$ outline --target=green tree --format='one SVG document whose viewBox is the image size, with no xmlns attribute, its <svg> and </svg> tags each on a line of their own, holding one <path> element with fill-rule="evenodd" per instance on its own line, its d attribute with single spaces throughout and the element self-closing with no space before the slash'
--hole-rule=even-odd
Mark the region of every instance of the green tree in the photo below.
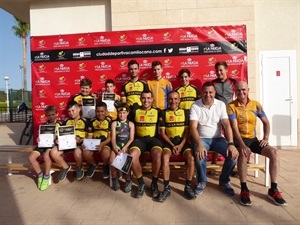
<svg viewBox="0 0 300 225">
<path fill-rule="evenodd" d="M 16 17 L 14 17 L 16 21 L 17 25 L 13 26 L 12 29 L 13 31 L 16 36 L 21 38 L 22 40 L 23 58 L 23 87 L 26 92 L 27 90 L 27 78 L 26 73 L 27 69 L 26 64 L 26 58 L 27 42 L 27 38 L 29 34 L 30 30 L 30 27 L 28 23 L 22 21 Z"/>
<path fill-rule="evenodd" d="M 6 92 L 4 91 L 0 91 L 0 102 L 6 102 Z"/>
</svg>

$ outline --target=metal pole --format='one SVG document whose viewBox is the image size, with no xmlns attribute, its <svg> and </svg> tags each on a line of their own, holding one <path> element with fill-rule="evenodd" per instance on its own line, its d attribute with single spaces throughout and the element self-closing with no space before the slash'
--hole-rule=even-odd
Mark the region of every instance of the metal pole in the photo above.
<svg viewBox="0 0 300 225">
<path fill-rule="evenodd" d="M 6 88 L 6 97 L 7 109 L 7 113 L 9 113 L 9 98 L 8 83 L 9 77 L 7 76 L 4 77 Z"/>
<path fill-rule="evenodd" d="M 21 76 L 21 80 L 23 80 L 23 66 L 21 65 L 19 65 Z M 24 86 L 23 88 L 21 84 L 22 94 L 22 102 L 24 102 Z"/>
</svg>

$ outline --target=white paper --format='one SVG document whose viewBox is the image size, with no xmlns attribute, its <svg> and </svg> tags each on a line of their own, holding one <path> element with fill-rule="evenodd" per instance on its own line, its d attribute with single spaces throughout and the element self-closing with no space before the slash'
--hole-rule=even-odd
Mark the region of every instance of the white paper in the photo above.
<svg viewBox="0 0 300 225">
<path fill-rule="evenodd" d="M 102 98 L 102 102 L 105 102 L 107 104 L 107 108 L 108 112 L 114 112 L 115 108 L 114 104 L 115 100 L 115 94 L 111 93 L 103 93 Z"/>
<path fill-rule="evenodd" d="M 83 142 L 84 147 L 85 145 L 85 150 L 96 151 L 97 151 L 96 146 L 99 145 L 100 145 L 101 141 L 100 139 L 84 139 Z"/>
<path fill-rule="evenodd" d="M 117 155 L 112 164 L 112 166 L 113 166 L 117 169 L 127 174 L 129 171 L 131 167 L 132 163 L 132 156 L 126 153 L 122 153 L 119 155 Z"/>
<path fill-rule="evenodd" d="M 56 129 L 55 125 L 40 125 L 39 130 L 39 138 L 38 147 L 41 148 L 53 147 L 54 145 L 55 135 Z"/>
<path fill-rule="evenodd" d="M 95 108 L 96 102 L 95 98 L 82 98 L 82 116 L 85 118 L 94 118 L 95 116 Z"/>
<path fill-rule="evenodd" d="M 75 127 L 73 126 L 60 126 L 58 129 L 58 144 L 59 150 L 64 150 L 73 149 L 77 147 L 75 132 Z"/>
</svg>

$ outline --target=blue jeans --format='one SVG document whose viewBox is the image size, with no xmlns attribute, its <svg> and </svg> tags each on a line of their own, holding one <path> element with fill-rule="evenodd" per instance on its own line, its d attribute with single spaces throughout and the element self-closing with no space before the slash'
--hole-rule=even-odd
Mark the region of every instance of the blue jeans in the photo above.
<svg viewBox="0 0 300 225">
<path fill-rule="evenodd" d="M 222 138 L 200 138 L 206 150 L 212 150 L 217 152 L 222 155 L 225 159 L 225 161 L 223 165 L 222 172 L 219 178 L 219 182 L 222 183 L 228 183 L 230 180 L 230 175 L 232 172 L 236 164 L 236 160 L 232 160 L 230 153 L 227 157 L 226 153 L 228 145 L 228 143 L 225 138 L 221 137 Z M 196 168 L 197 170 L 197 175 L 198 183 L 207 183 L 206 170 L 206 160 L 207 162 L 206 156 L 203 160 L 199 160 L 195 157 Z M 196 152 L 196 146 L 194 142 L 193 147 L 194 152 Z"/>
</svg>

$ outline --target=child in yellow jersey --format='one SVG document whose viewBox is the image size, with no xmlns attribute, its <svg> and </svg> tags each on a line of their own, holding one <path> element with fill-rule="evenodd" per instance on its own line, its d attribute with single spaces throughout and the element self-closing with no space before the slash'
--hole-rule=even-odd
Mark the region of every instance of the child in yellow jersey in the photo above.
<svg viewBox="0 0 300 225">
<path fill-rule="evenodd" d="M 110 133 L 111 121 L 110 117 L 107 116 L 108 111 L 107 110 L 107 106 L 105 102 L 97 102 L 96 109 L 96 118 L 92 119 L 89 123 L 88 128 L 88 134 L 86 138 L 101 139 L 100 145 L 96 147 L 101 156 L 103 163 L 103 167 L 102 178 L 106 180 L 109 176 L 109 161 L 111 149 L 110 143 L 111 139 Z M 83 146 L 83 156 L 86 161 L 90 164 L 89 168 L 87 172 L 87 177 L 90 178 L 94 175 L 95 170 L 99 164 L 95 160 L 94 155 L 94 151 L 89 151 L 85 149 L 85 146 Z"/>
<path fill-rule="evenodd" d="M 105 86 L 106 90 L 105 94 L 110 94 L 114 95 L 114 103 L 119 103 L 121 100 L 121 99 L 120 95 L 116 94 L 115 91 L 115 83 L 112 79 L 108 79 L 105 83 Z M 117 118 L 117 110 L 114 104 L 113 106 L 107 107 L 108 112 L 108 116 L 111 117 L 112 120 L 116 120 Z M 105 99 L 103 97 L 103 93 L 102 96 L 100 96 L 101 101 L 104 101 L 105 103 Z"/>
<path fill-rule="evenodd" d="M 167 108 L 168 106 L 167 97 L 168 93 L 172 91 L 172 85 L 170 81 L 162 77 L 163 68 L 162 67 L 162 63 L 159 61 L 153 61 L 152 64 L 152 69 L 155 76 L 155 80 L 151 80 L 147 82 L 149 87 L 149 89 L 153 94 L 153 102 L 152 106 L 153 106 L 162 110 Z"/>
<path fill-rule="evenodd" d="M 74 152 L 74 156 L 76 163 L 76 178 L 77 180 L 81 180 L 83 178 L 84 174 L 84 170 L 82 164 L 82 149 L 81 147 L 83 140 L 86 136 L 87 127 L 87 123 L 86 119 L 82 118 L 80 115 L 81 109 L 77 102 L 73 101 L 72 101 L 68 103 L 68 110 L 69 116 L 70 118 L 65 121 L 63 125 L 71 126 L 71 125 L 75 126 L 75 131 L 77 146 L 75 149 L 62 151 L 57 148 L 59 147 L 55 147 L 52 149 L 50 154 L 54 161 L 59 164 L 62 168 L 58 176 L 58 181 L 62 181 L 66 178 L 67 174 L 71 168 L 71 165 L 67 164 L 63 157 L 63 153 L 66 152 L 72 151 Z"/>
<path fill-rule="evenodd" d="M 80 82 L 80 93 L 79 93 L 75 95 L 74 96 L 72 100 L 76 102 L 81 106 L 82 104 L 82 98 L 95 98 L 96 96 L 95 94 L 91 93 L 92 89 L 92 81 L 88 78 L 83 78 Z"/>
<path fill-rule="evenodd" d="M 43 148 L 35 147 L 34 149 L 29 156 L 29 161 L 32 165 L 33 168 L 37 174 L 38 180 L 37 185 L 39 190 L 43 191 L 47 189 L 49 185 L 50 171 L 52 163 L 50 156 L 50 152 L 52 148 L 52 147 L 47 148 Z M 43 124 L 44 125 L 54 125 L 58 127 L 62 124 L 57 119 L 58 112 L 56 107 L 52 105 L 48 105 L 45 109 L 45 114 L 48 120 L 48 121 Z M 44 174 L 37 159 L 40 155 L 44 155 L 43 156 L 45 167 L 45 169 Z M 40 138 L 38 136 L 37 138 L 37 142 L 40 142 Z M 56 143 L 53 143 L 53 147 L 54 145 Z"/>
</svg>

